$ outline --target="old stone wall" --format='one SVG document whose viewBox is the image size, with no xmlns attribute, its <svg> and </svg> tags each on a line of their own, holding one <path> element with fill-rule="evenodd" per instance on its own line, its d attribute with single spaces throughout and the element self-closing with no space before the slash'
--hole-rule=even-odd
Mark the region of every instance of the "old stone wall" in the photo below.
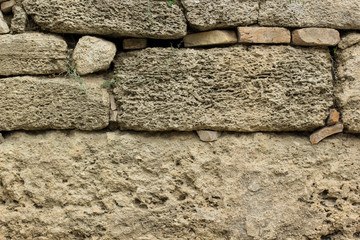
<svg viewBox="0 0 360 240">
<path fill-rule="evenodd" d="M 64 239 L 137 239 L 141 240 L 176 239 L 313 240 L 360 240 L 360 2 L 356 0 L 325 0 L 321 1 L 299 0 L 106 0 L 0 0 L 0 239 L 34 239 L 41 240 Z"/>
</svg>

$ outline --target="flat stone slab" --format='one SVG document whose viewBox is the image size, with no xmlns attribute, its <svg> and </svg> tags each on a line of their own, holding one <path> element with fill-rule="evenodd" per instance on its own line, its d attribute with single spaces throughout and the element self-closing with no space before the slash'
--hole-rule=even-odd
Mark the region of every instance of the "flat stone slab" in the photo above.
<svg viewBox="0 0 360 240">
<path fill-rule="evenodd" d="M 337 72 L 338 78 L 336 82 L 336 95 L 342 116 L 342 120 L 347 131 L 356 133 L 360 133 L 360 66 L 360 44 L 357 44 L 344 50 L 338 50 L 336 56 L 337 68 Z"/>
<path fill-rule="evenodd" d="M 186 17 L 189 23 L 192 27 L 202 31 L 213 29 L 220 28 L 234 27 L 244 25 L 254 24 L 257 22 L 259 6 L 259 1 L 255 0 L 244 0 L 240 1 L 228 0 L 183 0 L 182 3 L 186 11 Z"/>
<path fill-rule="evenodd" d="M 340 34 L 337 30 L 333 29 L 325 28 L 305 28 L 303 29 L 298 29 L 293 31 L 292 36 L 292 44 L 296 45 L 305 46 L 336 46 L 340 41 Z"/>
<path fill-rule="evenodd" d="M 97 130 L 107 127 L 109 120 L 109 99 L 106 90 L 99 88 L 104 79 L 95 77 L 89 78 L 83 80 L 86 93 L 80 90 L 84 88 L 74 79 L 37 77 L 23 76 L 24 77 L 4 78 L 0 78 L 0 107 L 2 114 L 0 114 L 0 131 L 27 130 L 63 129 Z"/>
<path fill-rule="evenodd" d="M 23 4 L 27 13 L 32 16 L 35 22 L 44 30 L 52 32 L 61 33 L 108 35 L 119 37 L 142 37 L 162 39 L 172 39 L 181 38 L 186 35 L 187 27 L 185 17 L 180 7 L 176 4 L 169 6 L 166 1 L 157 1 L 151 0 L 147 1 L 129 0 L 124 1 L 112 0 L 103 1 L 103 0 L 86 1 L 78 0 L 71 1 L 65 0 L 52 0 L 48 1 L 38 0 L 25 0 Z"/>
<path fill-rule="evenodd" d="M 212 30 L 214 31 L 202 32 L 198 33 L 190 34 L 184 37 L 184 46 L 187 47 L 208 46 L 231 44 L 237 43 L 238 39 L 235 31 L 227 30 Z"/>
<path fill-rule="evenodd" d="M 271 27 L 239 27 L 237 28 L 238 32 L 239 43 L 258 43 L 271 44 L 282 43 L 287 44 L 285 43 L 290 43 L 291 37 L 290 31 L 289 30 L 285 28 Z"/>
<path fill-rule="evenodd" d="M 4 35 L 0 35 L 0 76 L 23 75 L 42 75 L 56 73 L 60 73 L 66 71 L 67 44 L 62 37 L 50 34 L 36 33 L 21 33 L 23 34 L 9 35 L 11 34 Z"/>
<path fill-rule="evenodd" d="M 333 105 L 333 93 L 331 69 L 331 58 L 328 49 L 308 48 L 296 48 L 289 46 L 268 46 L 261 45 L 245 46 L 241 45 L 227 48 L 193 49 L 150 48 L 143 50 L 119 54 L 114 60 L 119 79 L 115 84 L 114 92 L 119 112 L 118 120 L 120 129 L 152 131 L 167 131 L 171 130 L 188 131 L 205 129 L 249 132 L 254 131 L 303 131 L 312 130 L 323 125 L 328 115 L 329 106 Z"/>
<path fill-rule="evenodd" d="M 291 2 L 284 0 L 267 0 L 265 1 L 261 1 L 259 15 L 259 24 L 262 26 L 272 26 L 295 27 L 320 27 L 340 29 L 360 29 L 360 1 L 356 0 L 339 1 L 337 0 L 324 0 L 320 1 L 294 0 Z"/>
</svg>

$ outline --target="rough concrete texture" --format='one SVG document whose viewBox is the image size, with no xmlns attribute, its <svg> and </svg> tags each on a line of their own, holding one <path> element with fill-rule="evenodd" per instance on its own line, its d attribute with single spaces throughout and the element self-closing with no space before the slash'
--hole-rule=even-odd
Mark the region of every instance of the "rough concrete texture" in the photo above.
<svg viewBox="0 0 360 240">
<path fill-rule="evenodd" d="M 0 34 L 4 34 L 9 33 L 10 30 L 5 20 L 4 19 L 2 12 L 0 10 Z"/>
<path fill-rule="evenodd" d="M 40 0 L 25 0 L 23 4 L 28 14 L 32 15 L 35 21 L 42 29 L 53 32 L 62 33 L 92 34 L 103 35 L 139 37 L 143 37 L 165 39 L 172 39 L 181 38 L 186 35 L 186 29 L 187 27 L 185 17 L 178 5 L 172 5 L 170 8 L 165 1 L 155 1 L 151 0 L 147 1 L 129 0 L 125 1 L 111 0 L 104 1 L 102 0 L 86 1 L 80 0 L 50 0 L 46 1 Z"/>
<path fill-rule="evenodd" d="M 337 30 L 333 29 L 325 28 L 304 28 L 302 29 L 298 29 L 292 32 L 292 44 L 296 45 L 307 46 L 336 46 L 340 41 L 340 34 Z"/>
<path fill-rule="evenodd" d="M 198 33 L 190 34 L 184 37 L 183 42 L 184 40 L 184 46 L 187 47 L 206 46 L 217 45 L 232 44 L 237 43 L 238 39 L 235 31 L 227 30 L 212 30 L 214 31 L 202 32 Z"/>
<path fill-rule="evenodd" d="M 78 74 L 84 75 L 96 72 L 103 70 L 107 70 L 110 66 L 111 63 L 115 56 L 116 52 L 116 47 L 114 43 L 97 37 L 88 36 L 84 36 L 79 39 L 74 50 L 72 57 L 74 60 Z"/>
<path fill-rule="evenodd" d="M 238 27 L 237 30 L 238 30 L 238 34 L 239 42 L 242 43 L 265 43 L 269 44 L 280 43 L 290 43 L 291 37 L 290 31 L 289 30 L 285 28 L 271 27 Z"/>
<path fill-rule="evenodd" d="M 23 34 L 11 35 L 10 34 L 4 35 L 0 35 L 0 76 L 21 75 L 31 74 L 36 75 L 56 73 L 60 73 L 66 71 L 66 64 L 65 60 L 67 55 L 67 44 L 61 37 L 50 34 L 36 33 L 21 33 Z"/>
<path fill-rule="evenodd" d="M 356 32 L 351 32 L 349 33 L 348 33 L 343 36 L 342 36 L 341 40 L 338 45 L 339 48 L 341 49 L 345 49 L 355 44 L 360 43 L 360 33 Z"/>
<path fill-rule="evenodd" d="M 240 0 L 242 1 L 234 0 L 182 0 L 182 3 L 186 11 L 186 17 L 191 27 L 202 31 L 219 28 L 235 27 L 236 26 L 253 24 L 257 22 L 259 6 L 259 1 L 255 0 Z"/>
<path fill-rule="evenodd" d="M 293 0 L 290 4 L 289 0 L 268 0 L 264 1 L 261 1 L 259 15 L 259 24 L 263 26 L 273 26 L 296 27 L 325 27 L 339 29 L 360 29 L 360 1 L 356 0 L 347 0 L 343 1 L 339 0 L 323 0 L 319 1 Z"/>
<path fill-rule="evenodd" d="M 119 79 L 115 84 L 114 92 L 120 114 L 118 119 L 120 128 L 125 129 L 153 131 L 174 130 L 186 131 L 207 129 L 212 130 L 247 131 L 299 131 L 312 130 L 323 125 L 328 115 L 329 106 L 333 105 L 333 97 L 330 55 L 328 49 L 306 48 L 297 48 L 286 46 L 252 45 L 254 46 L 238 46 L 226 48 L 194 49 L 150 48 L 143 50 L 119 54 L 114 60 L 115 66 L 119 71 Z"/>
<path fill-rule="evenodd" d="M 275 239 L 314 240 L 326 239 L 341 240 L 358 239 L 360 234 L 360 192 L 359 188 L 360 154 L 360 138 L 351 135 L 337 136 L 325 140 L 315 147 L 310 144 L 307 137 L 284 134 L 225 134 L 214 143 L 201 142 L 194 133 L 131 133 L 125 132 L 91 133 L 71 131 L 67 132 L 50 131 L 43 133 L 14 132 L 5 136 L 5 142 L 0 145 L 0 237 L 13 240 L 34 239 L 50 240 L 55 239 L 212 239 L 271 240 Z"/>
<path fill-rule="evenodd" d="M 109 100 L 107 91 L 99 88 L 104 79 L 96 76 L 84 79 L 84 85 L 80 86 L 76 80 L 71 78 L 53 78 L 22 76 L 24 77 L 4 78 L 0 79 L 0 107 L 1 111 L 0 118 L 0 131 L 9 131 L 21 129 L 29 130 L 52 129 L 70 129 L 95 130 L 104 128 L 108 125 L 109 119 Z M 80 91 L 85 88 L 86 92 Z"/>
<path fill-rule="evenodd" d="M 360 66 L 360 43 L 344 50 L 338 50 L 336 56 L 337 68 L 337 72 L 338 78 L 336 82 L 337 83 L 336 90 L 336 95 L 343 121 L 346 129 L 350 132 L 360 133 Z"/>
</svg>

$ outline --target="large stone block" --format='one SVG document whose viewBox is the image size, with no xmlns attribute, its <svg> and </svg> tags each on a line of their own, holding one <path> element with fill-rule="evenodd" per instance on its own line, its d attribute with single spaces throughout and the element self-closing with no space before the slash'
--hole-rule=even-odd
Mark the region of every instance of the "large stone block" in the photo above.
<svg viewBox="0 0 360 240">
<path fill-rule="evenodd" d="M 350 132 L 360 133 L 360 66 L 360 44 L 357 44 L 344 50 L 338 50 L 336 56 L 338 80 L 337 83 L 336 94 L 338 103 L 340 106 L 340 111 L 342 114 L 342 119 L 344 123 L 346 129 Z"/>
<path fill-rule="evenodd" d="M 260 3 L 259 24 L 263 26 L 273 26 L 296 27 L 323 27 L 339 29 L 360 29 L 360 1 L 356 0 L 324 0 L 320 1 L 294 0 L 290 1 L 288 0 L 267 0 Z"/>
<path fill-rule="evenodd" d="M 143 37 L 165 39 L 172 39 L 181 38 L 186 35 L 187 26 L 184 14 L 177 4 L 168 7 L 166 1 L 158 1 L 150 0 L 146 1 L 130 0 L 125 1 L 111 0 L 104 1 L 102 0 L 89 1 L 77 0 L 50 0 L 46 1 L 40 0 L 25 0 L 23 4 L 27 13 L 31 15 L 36 23 L 43 29 L 51 32 L 64 33 L 89 34 L 118 36 Z"/>
<path fill-rule="evenodd" d="M 42 240 L 65 239 L 258 239 L 266 240 L 279 239 L 325 239 L 329 236 L 333 239 L 357 239 L 360 227 L 360 192 L 359 188 L 360 176 L 360 138 L 349 135 L 332 137 L 313 147 L 306 136 L 296 136 L 288 134 L 225 134 L 211 145 L 200 141 L 194 133 L 74 132 L 47 131 L 42 133 L 16 132 L 5 135 L 5 140 L 0 146 L 0 236 L 5 239 L 20 240 L 37 238 Z"/>
<path fill-rule="evenodd" d="M 0 76 L 21 75 L 31 74 L 32 75 L 39 75 L 56 73 L 60 73 L 66 71 L 67 44 L 61 37 L 49 34 L 35 33 L 22 33 L 24 34 L 10 35 L 0 35 Z"/>
<path fill-rule="evenodd" d="M 9 131 L 22 129 L 29 130 L 56 129 L 70 129 L 95 130 L 104 128 L 108 125 L 109 119 L 109 99 L 106 90 L 100 89 L 100 85 L 105 79 L 94 77 L 84 79 L 84 85 L 80 86 L 78 82 L 74 79 L 37 77 L 23 76 L 24 77 L 4 78 L 0 79 L 0 107 L 1 111 L 0 118 L 0 131 Z"/>
<path fill-rule="evenodd" d="M 328 49 L 306 48 L 296 48 L 289 46 L 274 46 L 255 45 L 196 50 L 192 49 L 153 48 L 127 53 L 120 53 L 115 59 L 115 65 L 119 72 L 119 79 L 116 83 L 114 90 L 119 112 L 118 122 L 121 129 L 127 129 L 153 131 L 175 130 L 186 131 L 207 129 L 212 130 L 245 131 L 300 131 L 311 130 L 324 125 L 324 121 L 327 117 L 329 108 L 333 103 L 333 94 L 331 68 L 331 58 Z"/>
<path fill-rule="evenodd" d="M 219 28 L 235 27 L 236 26 L 253 24 L 257 22 L 259 6 L 259 1 L 255 0 L 240 0 L 242 1 L 234 0 L 183 0 L 182 3 L 186 10 L 186 16 L 189 23 L 192 27 L 202 31 Z"/>
</svg>

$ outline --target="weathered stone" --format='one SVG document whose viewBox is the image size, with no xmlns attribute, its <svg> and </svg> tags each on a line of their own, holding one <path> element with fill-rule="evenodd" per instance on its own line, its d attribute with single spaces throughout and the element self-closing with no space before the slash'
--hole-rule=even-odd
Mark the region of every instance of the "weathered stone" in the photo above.
<svg viewBox="0 0 360 240">
<path fill-rule="evenodd" d="M 340 107 L 340 111 L 342 114 L 342 120 L 347 130 L 350 132 L 360 133 L 360 66 L 360 43 L 344 50 L 338 50 L 336 56 L 337 68 L 337 72 L 338 78 L 336 82 L 336 96 Z"/>
<path fill-rule="evenodd" d="M 241 46 L 224 48 L 196 49 L 148 48 L 144 50 L 121 53 L 114 60 L 116 69 L 120 72 L 114 90 L 119 112 L 119 125 L 121 129 L 156 131 L 178 130 L 187 131 L 207 129 L 212 130 L 245 131 L 296 131 L 313 130 L 318 127 L 323 126 L 328 115 L 328 109 L 333 103 L 333 94 L 331 68 L 331 57 L 328 49 L 308 48 L 296 48 L 284 45 L 261 45 Z"/>
<path fill-rule="evenodd" d="M 271 44 L 276 43 L 290 43 L 291 35 L 289 30 L 285 28 L 271 27 L 238 27 L 238 31 L 239 41 L 241 43 L 267 43 Z"/>
<path fill-rule="evenodd" d="M 0 144 L 4 142 L 4 139 L 1 133 L 0 134 Z"/>
<path fill-rule="evenodd" d="M 10 31 L 8 26 L 5 20 L 4 20 L 2 12 L 0 10 L 0 34 L 5 34 L 10 32 L 8 31 Z"/>
<path fill-rule="evenodd" d="M 212 30 L 214 31 L 205 32 L 190 34 L 184 37 L 184 46 L 187 47 L 206 46 L 213 45 L 217 45 L 232 44 L 237 42 L 237 36 L 235 32 L 234 31 L 226 30 Z"/>
<path fill-rule="evenodd" d="M 13 5 L 14 7 L 16 3 L 15 0 L 11 0 L 9 1 L 8 1 L 1 3 L 1 10 L 4 14 L 8 14 L 12 12 Z"/>
<path fill-rule="evenodd" d="M 186 30 L 187 26 L 185 17 L 178 5 L 172 5 L 170 8 L 165 1 L 156 1 L 150 0 L 146 1 L 130 0 L 125 1 L 111 0 L 104 1 L 102 0 L 86 1 L 80 0 L 50 0 L 46 1 L 40 0 L 24 0 L 23 4 L 28 14 L 32 15 L 35 21 L 42 29 L 53 32 L 64 33 L 88 34 L 120 36 L 139 37 L 167 39 L 172 39 L 181 38 L 186 35 Z"/>
<path fill-rule="evenodd" d="M 338 47 L 341 49 L 345 49 L 349 47 L 358 43 L 360 43 L 360 33 L 355 32 L 351 32 L 342 37 L 340 43 L 339 41 Z"/>
<path fill-rule="evenodd" d="M 25 32 L 26 28 L 27 20 L 27 15 L 24 9 L 20 6 L 14 6 L 12 10 L 13 12 L 13 17 L 11 21 L 11 31 L 15 33 L 21 33 Z"/>
<path fill-rule="evenodd" d="M 78 74 L 83 75 L 96 72 L 103 70 L 107 70 L 109 68 L 112 61 L 116 53 L 116 48 L 115 44 L 109 41 L 100 38 L 89 36 L 85 36 L 80 38 L 75 48 L 72 56 L 74 60 Z"/>
<path fill-rule="evenodd" d="M 332 135 L 343 132 L 344 126 L 342 123 L 337 123 L 337 124 L 330 126 L 325 127 L 311 134 L 310 138 L 310 142 L 313 144 L 317 144 L 324 139 Z"/>
<path fill-rule="evenodd" d="M 49 34 L 35 33 L 21 33 L 23 34 L 9 35 L 0 35 L 0 76 L 21 75 L 29 74 L 38 75 L 64 72 L 66 69 L 67 44 L 61 37 Z"/>
<path fill-rule="evenodd" d="M 84 79 L 84 86 L 87 92 L 79 91 L 83 89 L 75 79 L 35 77 L 23 76 L 24 77 L 4 78 L 0 79 L 0 108 L 2 112 L 0 115 L 0 131 L 9 131 L 21 129 L 30 130 L 53 129 L 70 129 L 95 130 L 104 128 L 108 125 L 109 119 L 109 101 L 107 92 L 99 87 L 103 79 L 99 77 L 95 77 Z"/>
<path fill-rule="evenodd" d="M 143 49 L 147 47 L 147 39 L 141 38 L 131 38 L 127 39 L 124 39 L 123 42 L 123 48 L 124 50 L 128 50 Z"/>
<path fill-rule="evenodd" d="M 298 29 L 292 32 L 292 44 L 296 45 L 307 46 L 333 46 L 337 45 L 340 41 L 340 35 L 338 31 L 334 29 L 318 28 L 306 28 L 302 29 Z"/>
<path fill-rule="evenodd" d="M 34 236 L 41 236 L 41 240 L 66 239 L 257 239 L 267 240 L 276 239 L 325 239 L 330 235 L 332 239 L 356 239 L 360 226 L 360 193 L 359 189 L 360 175 L 360 138 L 351 135 L 335 136 L 315 147 L 310 144 L 307 137 L 287 134 L 241 134 L 227 133 L 211 145 L 200 141 L 194 133 L 162 133 L 106 132 L 49 131 L 42 133 L 16 132 L 9 134 L 0 148 L 0 182 L 0 236 L 14 240 L 34 239 Z"/>
<path fill-rule="evenodd" d="M 211 142 L 215 141 L 221 136 L 221 132 L 215 131 L 204 130 L 200 130 L 198 131 L 197 132 L 197 133 L 201 141 L 207 142 Z"/>
<path fill-rule="evenodd" d="M 219 28 L 230 27 L 253 24 L 257 22 L 259 6 L 259 1 L 255 0 L 244 0 L 240 1 L 228 0 L 183 0 L 182 3 L 186 10 L 186 17 L 189 23 L 192 27 L 202 31 Z"/>
<path fill-rule="evenodd" d="M 292 0 L 291 2 L 284 0 L 267 0 L 265 1 L 261 1 L 259 15 L 259 24 L 263 26 L 303 27 L 320 27 L 340 29 L 360 29 L 360 1 L 356 0 L 348 0 L 344 1 L 334 0 L 310 1 L 304 0 Z"/>
<path fill-rule="evenodd" d="M 330 109 L 329 117 L 328 118 L 326 122 L 327 125 L 333 125 L 339 122 L 340 118 L 340 113 L 335 109 Z"/>
</svg>

